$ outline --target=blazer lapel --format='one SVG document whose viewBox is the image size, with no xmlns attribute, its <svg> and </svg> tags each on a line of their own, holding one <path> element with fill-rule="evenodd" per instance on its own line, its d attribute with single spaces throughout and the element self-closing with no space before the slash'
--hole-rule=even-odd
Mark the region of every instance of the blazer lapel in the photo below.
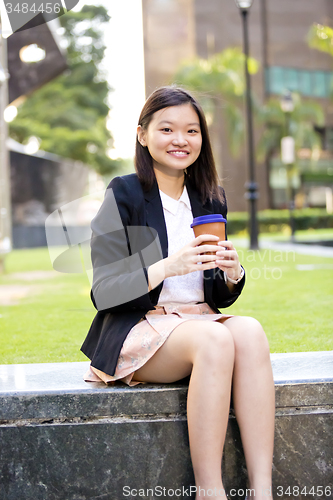
<svg viewBox="0 0 333 500">
<path fill-rule="evenodd" d="M 166 258 L 168 255 L 168 247 L 167 232 L 164 215 L 163 208 L 159 192 L 157 181 L 155 179 L 153 187 L 149 192 L 144 192 L 146 212 L 146 222 L 147 226 L 155 229 L 158 233 L 162 249 L 163 258 Z"/>
<path fill-rule="evenodd" d="M 189 197 L 191 205 L 193 217 L 198 217 L 204 215 L 212 214 L 213 213 L 210 202 L 206 202 L 203 206 L 199 195 L 193 188 L 187 179 L 185 182 Z"/>
</svg>

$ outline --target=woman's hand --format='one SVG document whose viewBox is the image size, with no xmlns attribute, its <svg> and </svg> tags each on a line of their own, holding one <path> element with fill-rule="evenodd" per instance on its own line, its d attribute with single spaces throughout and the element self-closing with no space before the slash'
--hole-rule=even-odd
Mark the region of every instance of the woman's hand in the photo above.
<svg viewBox="0 0 333 500">
<path fill-rule="evenodd" d="M 240 277 L 241 273 L 241 266 L 239 260 L 238 254 L 231 241 L 219 241 L 217 245 L 221 248 L 216 252 L 216 264 L 218 268 L 226 272 L 227 276 L 231 279 L 236 280 Z"/>
<path fill-rule="evenodd" d="M 169 277 L 179 275 L 184 275 L 196 271 L 203 270 L 201 271 L 212 269 L 217 267 L 216 260 L 216 251 L 222 249 L 217 244 L 219 239 L 218 236 L 207 234 L 199 236 L 186 245 L 177 252 L 164 260 L 165 268 L 165 277 Z M 201 244 L 208 241 L 209 242 L 216 241 L 216 245 L 208 244 Z M 203 252 L 212 252 L 212 255 L 204 255 Z"/>
</svg>

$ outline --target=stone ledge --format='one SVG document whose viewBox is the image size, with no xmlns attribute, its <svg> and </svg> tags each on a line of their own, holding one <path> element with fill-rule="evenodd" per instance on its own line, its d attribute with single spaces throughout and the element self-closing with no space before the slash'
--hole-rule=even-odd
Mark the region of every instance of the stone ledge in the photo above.
<svg viewBox="0 0 333 500">
<path fill-rule="evenodd" d="M 109 500 L 124 500 L 123 486 L 151 488 L 157 485 L 173 488 L 194 484 L 188 446 L 186 414 L 187 380 L 168 385 L 144 384 L 130 388 L 120 382 L 110 386 L 100 383 L 85 383 L 82 378 L 89 362 L 28 365 L 0 365 L 0 477 L 0 500 L 85 500 L 99 498 Z M 288 486 L 310 487 L 315 486 L 330 486 L 333 498 L 332 478 L 333 474 L 332 452 L 333 446 L 333 352 L 271 354 L 276 392 L 276 427 L 273 474 L 276 499 L 290 500 L 290 494 L 276 496 L 278 485 L 287 491 Z M 227 488 L 245 488 L 246 472 L 238 427 L 231 411 L 226 441 L 223 471 Z M 328 500 L 324 497 L 298 495 L 291 498 L 299 500 L 314 499 Z M 245 497 L 240 493 L 234 498 L 238 500 Z"/>
<path fill-rule="evenodd" d="M 61 418 L 94 417 L 108 416 L 110 417 L 125 416 L 186 414 L 187 381 L 167 385 L 159 384 L 142 384 L 131 388 L 120 382 L 107 387 L 104 383 L 84 382 L 82 378 L 90 362 L 77 362 L 75 363 L 25 364 L 17 365 L 0 365 L 0 420 Z M 285 408 L 297 406 L 310 406 L 333 405 L 333 351 L 322 352 L 271 354 L 276 392 L 276 408 Z"/>
</svg>

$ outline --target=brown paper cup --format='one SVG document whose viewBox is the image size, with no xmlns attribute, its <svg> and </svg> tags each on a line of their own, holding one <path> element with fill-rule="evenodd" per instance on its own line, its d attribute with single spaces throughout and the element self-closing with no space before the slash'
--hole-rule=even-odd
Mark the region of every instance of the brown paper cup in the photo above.
<svg viewBox="0 0 333 500">
<path fill-rule="evenodd" d="M 211 223 L 207 223 L 194 226 L 193 229 L 196 238 L 202 234 L 210 234 L 218 236 L 220 241 L 225 241 L 225 222 L 213 222 Z M 211 245 L 217 245 L 218 241 L 212 240 L 214 241 L 206 241 L 199 246 L 208 244 Z M 214 255 L 216 252 L 203 252 L 209 255 Z"/>
</svg>

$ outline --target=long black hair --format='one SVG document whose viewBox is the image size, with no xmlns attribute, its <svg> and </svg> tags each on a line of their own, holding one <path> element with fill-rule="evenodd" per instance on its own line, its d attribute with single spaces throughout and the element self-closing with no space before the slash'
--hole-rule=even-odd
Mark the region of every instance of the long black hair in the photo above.
<svg viewBox="0 0 333 500">
<path fill-rule="evenodd" d="M 191 184 L 199 193 L 203 203 L 207 200 L 217 199 L 224 201 L 221 192 L 218 187 L 218 176 L 212 151 L 206 119 L 203 111 L 197 100 L 187 91 L 181 88 L 174 86 L 164 86 L 154 91 L 147 100 L 141 112 L 138 123 L 143 130 L 147 130 L 154 114 L 158 111 L 167 107 L 191 104 L 197 114 L 199 119 L 202 138 L 202 144 L 200 153 L 197 159 L 187 170 L 186 176 Z M 151 190 L 155 180 L 155 175 L 153 167 L 153 160 L 147 147 L 143 147 L 136 136 L 135 169 L 141 184 L 144 190 Z"/>
</svg>

